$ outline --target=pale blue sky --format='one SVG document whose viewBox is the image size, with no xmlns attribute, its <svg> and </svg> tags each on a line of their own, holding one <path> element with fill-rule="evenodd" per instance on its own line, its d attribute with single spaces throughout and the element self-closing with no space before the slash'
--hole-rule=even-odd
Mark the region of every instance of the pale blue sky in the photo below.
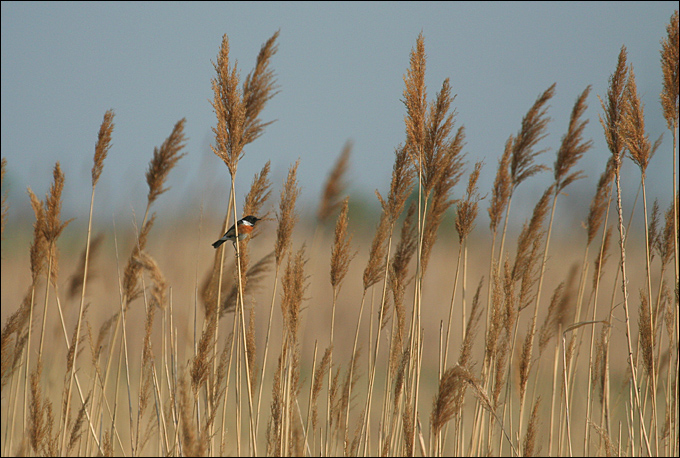
<svg viewBox="0 0 680 458">
<path fill-rule="evenodd" d="M 223 214 L 229 180 L 226 167 L 209 149 L 215 117 L 210 104 L 213 69 L 223 33 L 230 38 L 231 58 L 237 60 L 243 77 L 251 70 L 260 46 L 279 29 L 278 52 L 272 61 L 281 90 L 261 114 L 264 121 L 276 120 L 262 137 L 247 147 L 238 172 L 239 205 L 252 179 L 268 158 L 272 161 L 275 203 L 288 167 L 299 157 L 303 203 L 313 209 L 330 166 L 348 139 L 354 144 L 349 177 L 352 191 L 372 195 L 374 189 L 388 191 L 394 148 L 404 140 L 403 78 L 411 50 L 421 30 L 426 40 L 428 96 L 433 97 L 446 77 L 450 77 L 458 125 L 466 126 L 468 161 L 486 160 L 479 185 L 483 194 L 489 191 L 506 138 L 519 130 L 521 119 L 539 94 L 555 82 L 556 94 L 550 104 L 549 136 L 538 146 L 551 149 L 538 160 L 551 166 L 576 97 L 591 83 L 586 136 L 596 144 L 581 164 L 589 176 L 570 191 L 587 205 L 608 156 L 598 119 L 601 110 L 597 95 L 604 96 L 622 44 L 627 47 L 646 112 L 647 129 L 653 141 L 665 131 L 663 146 L 649 167 L 650 200 L 658 196 L 664 209 L 671 197 L 671 140 L 658 103 L 661 84 L 659 45 L 677 2 L 547 2 L 543 3 L 369 2 L 80 3 L 2 2 L 1 152 L 8 162 L 11 214 L 30 209 L 25 190 L 29 185 L 40 197 L 47 191 L 55 161 L 60 161 L 66 175 L 65 211 L 85 218 L 89 208 L 90 172 L 98 128 L 107 109 L 115 109 L 113 145 L 97 189 L 98 214 L 108 220 L 115 210 L 143 212 L 147 191 L 144 174 L 154 148 L 162 143 L 178 120 L 186 116 L 187 155 L 170 174 L 170 191 L 159 199 L 159 209 L 195 208 L 202 198 L 208 211 Z M 519 188 L 529 208 L 552 176 L 548 173 Z M 627 166 L 628 192 L 636 192 L 639 174 L 629 161 Z M 486 225 L 485 203 L 481 215 Z"/>
</svg>

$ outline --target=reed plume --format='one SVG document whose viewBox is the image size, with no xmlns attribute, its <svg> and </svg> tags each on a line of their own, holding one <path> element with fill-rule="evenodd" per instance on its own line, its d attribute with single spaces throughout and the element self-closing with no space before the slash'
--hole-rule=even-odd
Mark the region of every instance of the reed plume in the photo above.
<svg viewBox="0 0 680 458">
<path fill-rule="evenodd" d="M 276 215 L 278 223 L 276 235 L 275 250 L 276 265 L 279 266 L 290 246 L 292 233 L 294 227 L 298 220 L 298 216 L 295 210 L 295 205 L 300 193 L 300 189 L 297 182 L 297 171 L 299 164 L 299 159 L 289 170 L 288 175 L 280 196 L 279 210 Z"/>
<path fill-rule="evenodd" d="M 148 199 L 148 207 L 163 193 L 170 189 L 163 187 L 170 171 L 185 154 L 180 152 L 185 146 L 186 138 L 184 134 L 184 127 L 187 119 L 180 119 L 175 125 L 170 135 L 159 148 L 154 148 L 154 154 L 146 174 L 147 183 L 149 187 Z"/>
<path fill-rule="evenodd" d="M 497 173 L 493 184 L 492 195 L 488 209 L 490 221 L 490 231 L 495 234 L 509 199 L 512 187 L 512 179 L 509 173 L 509 167 L 512 154 L 512 146 L 515 138 L 511 135 L 506 142 L 503 154 L 498 162 Z"/>
<path fill-rule="evenodd" d="M 478 212 L 478 204 L 480 197 L 478 190 L 477 182 L 484 162 L 477 162 L 472 173 L 470 175 L 466 191 L 465 198 L 459 203 L 456 215 L 455 225 L 459 236 L 459 242 L 462 242 L 470 233 L 474 227 L 474 222 Z"/>
<path fill-rule="evenodd" d="M 661 66 L 663 74 L 663 85 L 660 97 L 663 113 L 669 129 L 675 132 L 678 127 L 678 119 L 680 111 L 680 88 L 680 50 L 678 10 L 675 10 L 666 28 L 667 36 L 661 40 Z"/>
<path fill-rule="evenodd" d="M 232 177 L 235 177 L 239 161 L 243 155 L 243 147 L 263 134 L 265 127 L 272 122 L 262 122 L 259 117 L 265 105 L 276 93 L 276 84 L 275 75 L 270 66 L 272 57 L 277 51 L 276 40 L 279 34 L 278 30 L 261 48 L 257 58 L 255 67 L 244 80 L 243 89 L 239 88 L 240 78 L 237 61 L 231 67 L 229 53 L 229 42 L 227 36 L 223 35 L 222 43 L 217 59 L 217 63 L 213 63 L 217 76 L 212 79 L 214 98 L 212 105 L 217 117 L 217 127 L 212 127 L 216 140 L 216 146 L 211 145 L 212 151 L 225 162 Z"/>
<path fill-rule="evenodd" d="M 561 143 L 554 166 L 555 191 L 556 195 L 574 181 L 584 177 L 583 171 L 569 172 L 587 151 L 591 148 L 593 144 L 592 140 L 584 141 L 582 139 L 583 132 L 589 120 L 580 120 L 587 108 L 586 100 L 591 89 L 590 84 L 581 94 L 574 105 L 570 118 L 568 130 L 562 139 Z"/>
<path fill-rule="evenodd" d="M 660 136 L 653 146 L 650 142 L 649 135 L 645 133 L 644 112 L 644 108 L 638 96 L 634 72 L 631 65 L 624 93 L 623 104 L 622 110 L 623 114 L 617 125 L 623 144 L 630 157 L 638 166 L 644 179 L 649 162 L 660 145 L 662 137 Z"/>
<path fill-rule="evenodd" d="M 528 178 L 548 168 L 544 165 L 534 164 L 535 158 L 546 151 L 547 149 L 535 151 L 534 149 L 538 142 L 547 136 L 545 132 L 548 123 L 551 119 L 546 115 L 547 109 L 546 104 L 553 97 L 556 84 L 553 84 L 538 97 L 531 108 L 523 118 L 521 128 L 515 137 L 513 142 L 511 159 L 510 164 L 510 173 L 513 189 Z"/>
<path fill-rule="evenodd" d="M 330 276 L 331 284 L 334 289 L 338 287 L 344 278 L 347 272 L 350 263 L 355 254 L 350 254 L 351 236 L 347 234 L 348 226 L 348 202 L 349 198 L 345 198 L 342 204 L 342 208 L 336 224 L 335 230 L 334 243 L 331 252 L 331 265 Z"/>
<path fill-rule="evenodd" d="M 325 222 L 342 204 L 342 196 L 344 193 L 347 185 L 346 180 L 346 174 L 349 167 L 349 161 L 353 145 L 351 141 L 347 141 L 343 147 L 334 165 L 329 174 L 325 183 L 320 203 L 316 215 L 318 221 Z"/>
</svg>

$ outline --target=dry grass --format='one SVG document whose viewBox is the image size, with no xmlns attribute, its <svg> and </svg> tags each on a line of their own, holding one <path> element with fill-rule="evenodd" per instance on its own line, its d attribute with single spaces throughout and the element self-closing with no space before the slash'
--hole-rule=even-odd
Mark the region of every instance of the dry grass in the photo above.
<svg viewBox="0 0 680 458">
<path fill-rule="evenodd" d="M 2 234 L 29 248 L 26 256 L 2 258 L 2 455 L 159 455 L 412 456 L 568 454 L 678 456 L 678 343 L 677 192 L 674 188 L 647 213 L 645 170 L 663 144 L 650 142 L 644 126 L 645 112 L 623 47 L 599 116 L 611 157 L 595 186 L 581 233 L 557 230 L 571 218 L 557 209 L 557 199 L 570 199 L 565 189 L 586 174 L 577 164 L 593 144 L 583 137 L 590 86 L 577 96 L 561 142 L 547 138 L 549 103 L 557 88 L 554 84 L 540 94 L 504 146 L 488 201 L 489 232 L 475 223 L 487 191 L 478 189 L 484 164 L 465 163 L 465 128 L 455 126 L 454 94 L 447 78 L 431 101 L 427 97 L 425 39 L 418 35 L 404 77 L 405 137 L 395 149 L 390 190 L 376 193 L 380 216 L 371 222 L 353 217 L 353 199 L 344 195 L 352 144 L 346 144 L 331 171 L 313 224 L 300 224 L 298 162 L 293 164 L 273 203 L 269 161 L 255 177 L 238 213 L 235 194 L 238 164 L 252 142 L 265 133 L 268 123 L 259 118 L 277 89 L 272 64 L 279 32 L 263 44 L 252 71 L 242 81 L 225 35 L 214 67 L 215 153 L 225 164 L 231 185 L 224 217 L 205 221 L 220 235 L 243 214 L 263 218 L 249 238 L 217 250 L 197 250 L 193 234 L 165 229 L 175 222 L 153 212 L 153 204 L 164 195 L 167 177 L 185 153 L 184 119 L 154 153 L 145 176 L 149 187 L 144 217 L 129 233 L 94 231 L 95 188 L 112 151 L 114 111 L 106 111 L 95 145 L 90 216 L 86 235 L 74 234 L 60 215 L 65 176 L 57 162 L 52 187 L 43 201 L 27 190 L 35 216 L 31 241 L 4 232 L 9 206 L 2 196 Z M 660 106 L 677 142 L 677 11 L 662 42 L 661 61 L 665 81 Z M 557 146 L 552 169 L 554 181 L 534 200 L 534 211 L 516 234 L 511 229 L 523 221 L 510 206 L 520 184 L 551 168 L 538 161 L 551 143 Z M 622 193 L 638 185 L 621 181 L 625 155 L 641 170 L 642 213 L 623 207 Z M 188 264 L 198 265 L 204 279 L 185 274 Z M 372 239 L 356 234 L 359 227 L 376 227 Z M 465 175 L 467 187 L 459 193 L 457 185 Z M 322 229 L 335 218 L 335 232 Z"/>
</svg>

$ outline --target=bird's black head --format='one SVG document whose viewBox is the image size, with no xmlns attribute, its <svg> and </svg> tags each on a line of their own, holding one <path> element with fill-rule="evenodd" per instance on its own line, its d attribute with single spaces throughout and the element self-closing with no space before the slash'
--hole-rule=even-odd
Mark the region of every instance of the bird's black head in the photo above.
<svg viewBox="0 0 680 458">
<path fill-rule="evenodd" d="M 254 216 L 250 215 L 244 217 L 243 220 L 253 225 L 255 225 L 256 222 L 260 220 L 261 219 Z"/>
</svg>

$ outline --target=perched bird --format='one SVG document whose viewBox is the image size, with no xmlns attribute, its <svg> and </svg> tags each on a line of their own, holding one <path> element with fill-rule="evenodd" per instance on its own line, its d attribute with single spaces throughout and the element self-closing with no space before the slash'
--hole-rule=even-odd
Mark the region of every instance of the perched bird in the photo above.
<svg viewBox="0 0 680 458">
<path fill-rule="evenodd" d="M 248 236 L 253 230 L 255 225 L 260 219 L 251 215 L 243 218 L 237 221 L 238 229 L 238 239 L 242 240 Z M 235 245 L 236 239 L 236 232 L 235 227 L 233 224 L 226 233 L 218 240 L 211 245 L 217 249 L 220 245 L 229 240 Z"/>
</svg>

